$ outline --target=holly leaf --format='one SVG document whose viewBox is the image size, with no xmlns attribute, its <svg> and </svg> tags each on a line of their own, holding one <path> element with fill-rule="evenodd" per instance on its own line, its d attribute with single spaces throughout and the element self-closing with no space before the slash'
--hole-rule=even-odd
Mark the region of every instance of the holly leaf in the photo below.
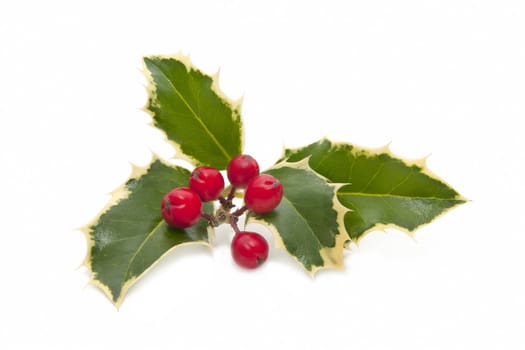
<svg viewBox="0 0 525 350">
<path fill-rule="evenodd" d="M 263 214 L 248 213 L 246 224 L 258 222 L 270 228 L 276 239 L 277 245 L 285 248 L 308 271 L 313 273 L 322 268 L 332 267 L 343 268 L 343 248 L 349 237 L 344 228 L 343 218 L 347 210 L 338 201 L 336 197 L 337 185 L 329 183 L 310 168 L 306 161 L 294 163 L 283 162 L 264 172 L 274 176 L 280 180 L 283 186 L 284 194 L 280 204 L 273 211 Z"/>
<path fill-rule="evenodd" d="M 174 57 L 165 57 L 153 56 L 144 58 L 147 76 L 149 80 L 149 98 L 146 109 L 152 114 L 154 125 L 164 131 L 168 139 L 176 149 L 182 152 L 193 165 L 207 165 L 221 169 L 225 169 L 230 159 L 242 152 L 242 122 L 240 112 L 240 101 L 231 101 L 221 92 L 218 86 L 218 73 L 214 76 L 209 76 L 192 66 L 188 58 L 181 55 Z"/>
<path fill-rule="evenodd" d="M 105 209 L 89 224 L 83 230 L 88 241 L 88 252 L 84 262 L 92 273 L 92 283 L 100 287 L 116 306 L 120 305 L 128 289 L 148 270 L 160 259 L 176 247 L 189 243 L 208 244 L 207 220 L 201 220 L 192 227 L 185 229 L 178 229 L 168 226 L 163 220 L 160 208 L 162 197 L 173 188 L 188 186 L 189 171 L 180 167 L 168 165 L 155 158 L 147 168 L 134 167 L 130 179 L 119 188 L 112 193 L 112 198 Z M 210 205 L 206 205 L 205 210 L 211 211 Z"/>
<path fill-rule="evenodd" d="M 429 171 L 424 159 L 413 161 L 398 158 L 391 154 L 387 147 L 373 150 L 355 146 L 347 143 L 335 143 L 325 139 L 305 147 L 296 149 L 286 149 L 283 159 L 292 162 L 307 158 L 311 168 L 332 182 L 348 184 L 338 189 L 337 196 L 340 202 L 349 209 L 344 219 L 346 229 L 352 239 L 358 239 L 371 230 L 387 227 L 394 227 L 410 232 L 422 225 L 430 222 L 436 217 L 457 205 L 464 203 L 466 200 L 445 182 Z"/>
</svg>

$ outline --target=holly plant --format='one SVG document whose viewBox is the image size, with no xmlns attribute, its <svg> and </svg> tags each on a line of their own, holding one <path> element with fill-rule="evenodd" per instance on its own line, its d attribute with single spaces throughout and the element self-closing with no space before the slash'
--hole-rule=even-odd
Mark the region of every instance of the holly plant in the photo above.
<svg viewBox="0 0 525 350">
<path fill-rule="evenodd" d="M 187 57 L 179 55 L 171 57 L 144 57 L 149 96 L 146 109 L 151 114 L 154 126 L 162 131 L 178 153 L 194 165 L 191 171 L 153 156 L 147 167 L 134 167 L 129 179 L 112 193 L 111 200 L 96 218 L 83 229 L 88 241 L 88 252 L 84 262 L 92 274 L 91 282 L 100 287 L 118 308 L 128 289 L 161 258 L 177 247 L 189 243 L 210 245 L 209 238 L 218 225 L 229 225 L 234 233 L 231 243 L 231 254 L 234 261 L 243 268 L 254 269 L 266 261 L 270 247 L 260 233 L 243 230 L 248 223 L 260 223 L 272 231 L 277 248 L 283 248 L 307 271 L 312 274 L 321 268 L 343 267 L 343 252 L 351 241 L 356 242 L 368 232 L 388 226 L 411 232 L 453 207 L 465 202 L 464 198 L 447 184 L 429 171 L 424 160 L 409 161 L 392 155 L 388 148 L 369 149 L 342 142 L 334 142 L 325 138 L 298 149 L 285 149 L 284 154 L 268 169 L 261 171 L 254 155 L 243 154 L 243 127 L 239 101 L 232 101 L 223 94 L 217 84 L 217 76 L 208 76 L 193 66 Z M 238 197 L 243 197 L 242 205 L 236 205 Z"/>
</svg>

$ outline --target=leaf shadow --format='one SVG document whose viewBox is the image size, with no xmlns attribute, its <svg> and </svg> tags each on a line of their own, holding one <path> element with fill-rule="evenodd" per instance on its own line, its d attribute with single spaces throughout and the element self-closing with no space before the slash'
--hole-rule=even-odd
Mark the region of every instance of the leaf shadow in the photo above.
<svg viewBox="0 0 525 350">
<path fill-rule="evenodd" d="M 167 253 L 141 275 L 129 289 L 125 297 L 124 304 L 126 300 L 134 297 L 134 295 L 139 295 L 142 293 L 147 294 L 149 293 L 140 290 L 143 288 L 148 289 L 151 296 L 151 289 L 156 289 L 160 285 L 167 283 L 172 280 L 174 267 L 179 267 L 185 264 L 195 264 L 198 260 L 202 261 L 206 258 L 211 261 L 212 255 L 210 247 L 203 244 L 194 243 L 196 244 L 188 244 L 177 247 Z"/>
</svg>

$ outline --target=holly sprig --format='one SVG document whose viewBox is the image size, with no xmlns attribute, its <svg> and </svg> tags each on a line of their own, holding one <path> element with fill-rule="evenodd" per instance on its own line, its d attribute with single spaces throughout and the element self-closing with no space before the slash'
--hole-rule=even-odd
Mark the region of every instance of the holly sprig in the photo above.
<svg viewBox="0 0 525 350">
<path fill-rule="evenodd" d="M 211 227 L 216 227 L 223 223 L 229 223 L 235 232 L 235 236 L 232 242 L 232 256 L 239 265 L 246 268 L 256 268 L 265 261 L 268 255 L 268 244 L 262 236 L 255 232 L 241 231 L 238 225 L 239 218 L 247 211 L 261 214 L 270 212 L 278 206 L 283 196 L 283 187 L 280 181 L 270 174 L 259 174 L 259 166 L 256 160 L 251 156 L 242 154 L 235 157 L 228 163 L 227 174 L 232 186 L 226 199 L 221 194 L 224 189 L 224 179 L 218 169 L 207 166 L 199 166 L 192 171 L 189 181 L 189 187 L 179 187 L 172 190 L 164 196 L 161 202 L 161 208 L 163 219 L 171 226 L 182 229 L 188 228 L 196 223 L 200 217 L 206 219 Z M 233 198 L 237 189 L 245 189 L 244 198 L 245 205 L 238 209 L 234 210 Z M 202 202 L 209 202 L 217 200 L 220 204 L 219 209 L 213 214 L 202 211 Z"/>
<path fill-rule="evenodd" d="M 84 262 L 91 272 L 91 282 L 100 287 L 117 307 L 121 304 L 128 289 L 163 257 L 177 247 L 188 244 L 202 244 L 210 246 L 209 235 L 218 225 L 229 224 L 235 233 L 231 243 L 232 258 L 242 267 L 254 268 L 266 261 L 270 247 L 260 233 L 244 230 L 247 224 L 258 222 L 272 232 L 277 248 L 284 248 L 306 271 L 313 273 L 322 268 L 339 268 L 344 265 L 343 252 L 351 241 L 357 242 L 366 233 L 379 228 L 392 227 L 411 232 L 466 200 L 453 188 L 430 171 L 423 160 L 408 160 L 394 156 L 388 148 L 370 149 L 324 139 L 301 148 L 287 149 L 274 166 L 261 172 L 254 157 L 243 154 L 243 124 L 240 111 L 241 101 L 232 101 L 219 89 L 216 76 L 207 75 L 192 65 L 187 56 L 175 55 L 144 57 L 149 97 L 145 110 L 150 113 L 154 126 L 164 133 L 168 142 L 176 148 L 177 156 L 187 159 L 194 169 L 180 167 L 153 156 L 150 164 L 144 168 L 134 167 L 129 179 L 113 193 L 110 202 L 83 230 L 88 242 L 88 252 Z M 240 194 L 243 198 L 243 205 L 237 208 L 232 201 Z M 225 172 L 230 183 L 228 188 L 221 172 Z"/>
</svg>

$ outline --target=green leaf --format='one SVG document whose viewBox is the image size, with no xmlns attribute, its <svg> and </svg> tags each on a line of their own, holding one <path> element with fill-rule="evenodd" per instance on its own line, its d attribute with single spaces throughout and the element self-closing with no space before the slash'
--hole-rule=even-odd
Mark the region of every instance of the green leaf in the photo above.
<svg viewBox="0 0 525 350">
<path fill-rule="evenodd" d="M 170 227 L 163 221 L 160 208 L 161 198 L 173 188 L 187 186 L 190 171 L 183 168 L 165 164 L 155 158 L 147 168 L 134 168 L 130 179 L 113 193 L 111 201 L 93 222 L 87 225 L 83 230 L 88 240 L 89 249 L 84 263 L 92 271 L 92 282 L 101 288 L 118 308 L 130 286 L 162 257 L 175 247 L 189 243 L 208 244 L 207 221 L 201 220 L 195 225 L 187 229 L 177 229 Z M 208 204 L 205 210 L 212 211 Z"/>
<path fill-rule="evenodd" d="M 144 60 L 149 80 L 149 98 L 147 108 L 151 113 L 154 121 L 154 125 L 165 132 L 169 141 L 187 157 L 195 165 L 207 165 L 221 169 L 225 169 L 230 159 L 242 152 L 242 122 L 240 114 L 240 101 L 236 102 L 231 101 L 219 90 L 217 82 L 218 75 L 211 77 L 192 66 L 187 57 L 180 55 L 176 57 L 145 57 Z"/>
<path fill-rule="evenodd" d="M 393 156 L 387 147 L 375 150 L 363 148 L 344 143 L 335 143 L 325 139 L 298 149 L 287 149 L 283 158 L 291 162 L 308 158 L 310 167 L 332 182 L 349 184 L 339 188 L 337 195 L 341 203 L 350 210 L 345 216 L 345 226 L 352 239 L 357 239 L 367 232 L 381 227 L 396 227 L 410 232 L 422 225 L 430 222 L 437 216 L 455 206 L 465 202 L 465 199 L 447 184 L 429 171 L 425 164 L 425 160 L 408 161 Z"/>
<path fill-rule="evenodd" d="M 332 267 L 342 268 L 343 264 L 343 248 L 349 237 L 344 228 L 343 220 L 344 214 L 347 210 L 339 203 L 336 197 L 337 186 L 333 184 L 328 184 L 326 180 L 309 168 L 307 162 L 299 162 L 295 163 L 281 163 L 266 171 L 280 180 L 283 185 L 284 193 L 283 198 L 279 206 L 269 213 L 262 214 L 248 213 L 246 224 L 257 222 L 269 226 L 276 239 L 277 244 L 283 247 L 302 264 L 305 269 L 312 273 L 321 268 Z"/>
</svg>

